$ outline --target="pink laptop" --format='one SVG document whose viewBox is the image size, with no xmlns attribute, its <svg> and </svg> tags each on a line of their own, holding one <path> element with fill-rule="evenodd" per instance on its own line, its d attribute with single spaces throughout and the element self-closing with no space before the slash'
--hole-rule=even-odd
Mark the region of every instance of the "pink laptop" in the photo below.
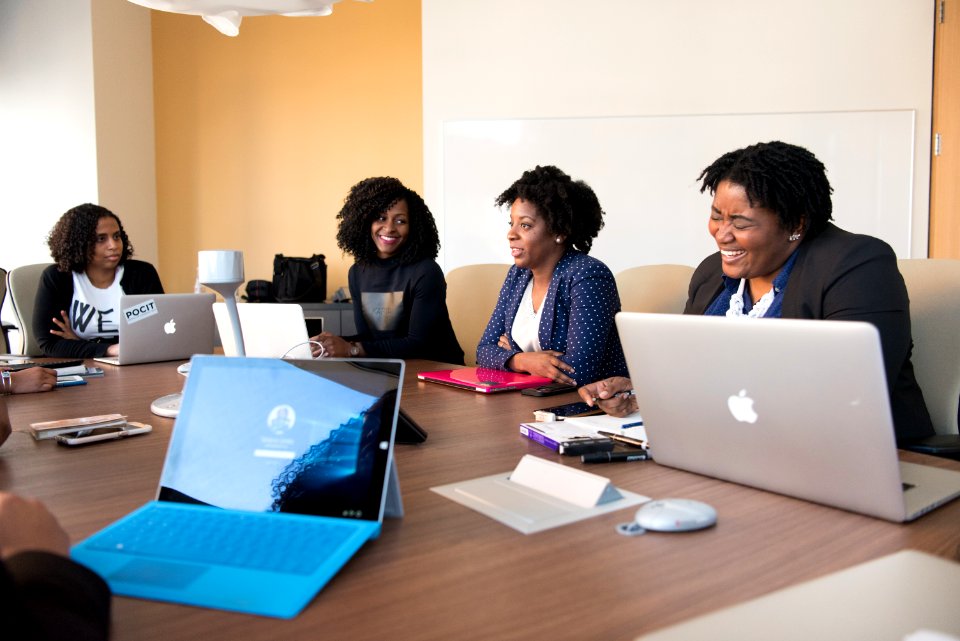
<svg viewBox="0 0 960 641">
<path fill-rule="evenodd" d="M 417 376 L 419 380 L 442 384 L 485 394 L 517 390 L 545 385 L 554 382 L 549 378 L 485 368 L 469 367 L 454 369 L 419 372 Z"/>
</svg>

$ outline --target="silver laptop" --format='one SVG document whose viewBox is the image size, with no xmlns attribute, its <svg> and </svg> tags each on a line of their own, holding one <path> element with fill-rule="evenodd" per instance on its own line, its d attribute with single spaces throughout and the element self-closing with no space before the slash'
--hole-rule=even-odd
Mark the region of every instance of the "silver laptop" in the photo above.
<svg viewBox="0 0 960 641">
<path fill-rule="evenodd" d="M 654 459 L 658 463 L 893 521 L 908 521 L 960 495 L 960 472 L 898 461 L 879 335 L 874 325 L 854 321 L 762 320 L 656 314 L 620 313 L 615 317 Z"/>
<path fill-rule="evenodd" d="M 119 353 L 118 357 L 99 357 L 96 361 L 114 365 L 124 365 L 175 360 L 185 360 L 196 354 L 209 354 L 213 352 L 214 342 L 214 320 L 212 308 L 215 298 L 214 294 L 161 294 L 125 295 L 120 298 Z"/>
<path fill-rule="evenodd" d="M 297 304 L 259 303 L 242 303 L 237 305 L 246 356 L 278 358 L 283 357 L 308 359 L 312 358 L 306 324 L 301 306 Z M 232 323 L 225 302 L 213 304 L 213 310 L 224 353 L 228 356 L 236 356 L 237 352 Z"/>
<path fill-rule="evenodd" d="M 157 498 L 73 547 L 71 557 L 102 575 L 116 594 L 280 617 L 295 616 L 367 541 L 378 537 L 384 515 L 402 514 L 393 461 L 393 444 L 405 364 L 401 360 L 355 359 L 292 360 L 196 356 L 192 366 L 163 467 Z"/>
</svg>

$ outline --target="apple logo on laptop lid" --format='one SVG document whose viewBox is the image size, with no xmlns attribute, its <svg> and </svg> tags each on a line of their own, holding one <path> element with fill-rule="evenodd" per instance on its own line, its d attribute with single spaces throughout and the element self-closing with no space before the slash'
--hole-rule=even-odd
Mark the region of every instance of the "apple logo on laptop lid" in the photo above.
<svg viewBox="0 0 960 641">
<path fill-rule="evenodd" d="M 176 333 L 176 324 L 173 318 L 163 325 L 164 332 L 169 335 Z"/>
<path fill-rule="evenodd" d="M 741 389 L 737 395 L 732 395 L 728 397 L 727 402 L 728 408 L 733 417 L 740 422 L 755 423 L 758 419 L 758 415 L 753 407 L 754 400 L 748 396 L 745 389 Z"/>
</svg>

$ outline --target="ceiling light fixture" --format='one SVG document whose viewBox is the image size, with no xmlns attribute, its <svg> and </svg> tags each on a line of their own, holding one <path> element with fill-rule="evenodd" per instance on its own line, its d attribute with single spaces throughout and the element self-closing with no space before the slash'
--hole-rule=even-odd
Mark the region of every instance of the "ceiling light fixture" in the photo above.
<svg viewBox="0 0 960 641">
<path fill-rule="evenodd" d="M 203 20 L 226 36 L 238 36 L 243 16 L 281 15 L 294 17 L 307 16 L 313 17 L 330 15 L 333 11 L 332 5 L 341 0 L 128 0 L 132 3 L 152 9 L 167 12 L 202 16 Z M 360 0 L 368 3 L 373 0 Z"/>
</svg>

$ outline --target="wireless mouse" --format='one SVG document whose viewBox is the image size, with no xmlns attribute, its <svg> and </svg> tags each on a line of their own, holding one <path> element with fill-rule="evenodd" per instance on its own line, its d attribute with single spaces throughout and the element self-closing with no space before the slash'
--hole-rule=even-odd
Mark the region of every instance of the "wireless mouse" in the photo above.
<svg viewBox="0 0 960 641">
<path fill-rule="evenodd" d="M 648 502 L 639 508 L 635 517 L 636 524 L 646 530 L 668 532 L 678 532 L 702 529 L 714 525 L 717 519 L 717 512 L 712 506 L 695 500 L 674 498 L 667 498 Z"/>
</svg>

